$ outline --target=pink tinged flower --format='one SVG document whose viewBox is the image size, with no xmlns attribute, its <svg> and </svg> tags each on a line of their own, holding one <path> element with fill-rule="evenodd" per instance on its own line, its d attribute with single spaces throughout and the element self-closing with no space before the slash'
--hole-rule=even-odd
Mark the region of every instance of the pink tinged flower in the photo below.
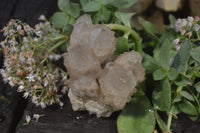
<svg viewBox="0 0 200 133">
<path fill-rule="evenodd" d="M 177 51 L 181 50 L 180 49 L 180 45 L 175 45 L 176 52 Z"/>
<path fill-rule="evenodd" d="M 196 32 L 199 31 L 200 27 L 200 25 L 196 24 L 195 23 L 194 29 Z"/>
<path fill-rule="evenodd" d="M 173 40 L 173 44 L 177 45 L 179 43 L 180 39 L 178 37 L 177 39 Z"/>
<path fill-rule="evenodd" d="M 20 31 L 22 27 L 20 26 L 22 25 L 18 25 L 17 27 L 17 31 Z"/>
<path fill-rule="evenodd" d="M 193 22 L 194 20 L 194 18 L 190 16 L 188 16 L 187 19 L 189 22 Z"/>
</svg>

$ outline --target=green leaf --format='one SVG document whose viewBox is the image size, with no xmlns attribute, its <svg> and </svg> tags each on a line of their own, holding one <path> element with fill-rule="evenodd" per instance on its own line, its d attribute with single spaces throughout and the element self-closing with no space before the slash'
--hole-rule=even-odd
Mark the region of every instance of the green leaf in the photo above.
<svg viewBox="0 0 200 133">
<path fill-rule="evenodd" d="M 166 75 L 166 71 L 165 71 L 161 68 L 159 69 L 157 69 L 157 70 L 153 72 L 153 76 L 154 80 L 160 80 L 164 79 Z"/>
<path fill-rule="evenodd" d="M 200 93 L 200 82 L 199 82 L 194 85 L 194 86 L 197 92 Z"/>
<path fill-rule="evenodd" d="M 129 50 L 128 47 L 128 39 L 124 37 L 118 37 L 117 40 L 116 50 L 114 51 L 114 55 L 118 55 L 124 53 L 122 52 L 127 52 Z"/>
<path fill-rule="evenodd" d="M 176 104 L 173 104 L 171 108 L 171 111 L 173 115 L 176 115 L 180 113 L 181 112 L 177 106 Z"/>
<path fill-rule="evenodd" d="M 184 101 L 182 101 L 178 103 L 177 102 L 178 107 L 183 113 L 194 116 L 198 115 L 198 113 L 194 105 L 190 102 L 185 99 L 182 100 Z"/>
<path fill-rule="evenodd" d="M 168 80 L 166 79 L 159 84 L 158 85 L 154 90 L 152 95 L 152 99 L 154 107 L 154 109 L 156 109 L 162 111 L 166 111 L 170 109 L 171 101 L 171 87 Z"/>
<path fill-rule="evenodd" d="M 154 112 L 151 107 L 151 105 L 148 99 L 144 96 L 136 96 L 138 97 L 133 97 L 132 101 L 129 103 L 127 105 L 123 110 L 119 116 L 117 122 L 118 132 L 121 133 L 152 133 L 155 127 L 155 121 Z"/>
<path fill-rule="evenodd" d="M 69 0 L 58 0 L 58 8 L 62 11 L 68 14 L 71 12 L 71 9 Z"/>
<path fill-rule="evenodd" d="M 136 13 L 125 13 L 117 11 L 114 13 L 117 18 L 126 26 L 131 27 L 130 23 L 131 21 L 132 16 Z"/>
<path fill-rule="evenodd" d="M 62 52 L 60 53 L 65 53 L 67 50 L 68 45 L 69 47 L 69 41 L 65 43 L 59 47 L 59 50 Z"/>
<path fill-rule="evenodd" d="M 121 8 L 128 8 L 137 2 L 139 0 L 115 0 L 111 3 L 114 7 Z"/>
<path fill-rule="evenodd" d="M 159 65 L 166 70 L 170 69 L 169 68 L 169 64 L 170 56 L 169 52 L 170 54 L 170 44 L 168 39 L 167 39 L 162 43 L 160 52 Z"/>
<path fill-rule="evenodd" d="M 154 60 L 158 63 L 159 62 L 160 54 L 160 49 L 159 48 L 155 48 L 153 52 L 153 56 Z"/>
<path fill-rule="evenodd" d="M 190 53 L 193 59 L 197 61 L 199 64 L 200 62 L 200 46 L 191 51 L 191 53 Z"/>
<path fill-rule="evenodd" d="M 69 24 L 73 24 L 75 21 L 75 19 L 74 19 L 66 14 L 66 13 L 61 12 L 58 12 L 54 13 L 51 19 L 51 21 L 53 25 L 55 28 L 59 28 L 59 29 L 63 28 L 64 25 Z"/>
<path fill-rule="evenodd" d="M 87 3 L 82 7 L 82 10 L 85 12 L 95 12 L 99 10 L 100 10 L 101 6 L 102 5 L 98 2 L 96 1 L 92 1 Z"/>
<path fill-rule="evenodd" d="M 110 15 L 110 11 L 106 8 L 103 6 L 102 7 L 99 11 L 98 14 L 98 20 L 102 22 L 107 23 L 109 21 Z"/>
<path fill-rule="evenodd" d="M 180 90 L 180 95 L 187 99 L 191 101 L 195 101 L 192 95 L 186 91 L 182 90 L 181 92 Z"/>
<path fill-rule="evenodd" d="M 172 103 L 179 102 L 182 100 L 182 97 L 179 93 L 174 99 Z"/>
<path fill-rule="evenodd" d="M 169 20 L 171 25 L 175 25 L 176 19 L 173 15 L 170 14 L 169 16 Z"/>
<path fill-rule="evenodd" d="M 144 20 L 143 18 L 139 17 L 138 18 L 139 23 L 149 36 L 154 40 L 158 42 L 159 40 L 157 36 L 154 34 L 158 33 L 156 29 L 153 24 L 149 22 Z"/>
<path fill-rule="evenodd" d="M 66 24 L 65 26 L 64 24 L 63 31 L 65 34 L 70 36 L 72 32 L 73 28 L 73 25 L 70 24 Z"/>
<path fill-rule="evenodd" d="M 183 86 L 184 87 L 185 86 L 192 85 L 192 80 L 189 78 L 183 75 L 179 74 L 178 78 L 176 79 L 174 83 L 178 86 Z"/>
<path fill-rule="evenodd" d="M 152 73 L 159 68 L 159 67 L 152 57 L 150 55 L 146 54 L 143 52 L 143 66 L 145 69 L 145 73 L 147 74 L 151 74 Z"/>
<path fill-rule="evenodd" d="M 71 15 L 75 18 L 79 17 L 80 13 L 80 9 L 79 4 L 73 3 L 71 3 Z"/>
<path fill-rule="evenodd" d="M 188 66 L 188 61 L 190 57 L 191 46 L 191 42 L 188 40 L 189 41 L 185 41 L 182 45 L 176 56 L 172 65 L 177 71 L 183 74 L 185 74 L 186 71 Z"/>
<path fill-rule="evenodd" d="M 89 2 L 91 0 L 79 0 L 79 1 L 81 5 L 82 6 L 83 6 Z"/>
<path fill-rule="evenodd" d="M 163 120 L 162 120 L 156 110 L 155 113 L 156 120 L 159 126 L 162 131 L 167 131 L 167 126 Z"/>
<path fill-rule="evenodd" d="M 178 77 L 178 73 L 174 68 L 170 68 L 168 72 L 168 76 L 169 80 L 174 80 Z"/>
</svg>

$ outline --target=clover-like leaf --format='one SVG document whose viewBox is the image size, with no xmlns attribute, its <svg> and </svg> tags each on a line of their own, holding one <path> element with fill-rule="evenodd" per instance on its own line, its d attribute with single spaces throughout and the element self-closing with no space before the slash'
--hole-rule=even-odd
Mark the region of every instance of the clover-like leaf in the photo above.
<svg viewBox="0 0 200 133">
<path fill-rule="evenodd" d="M 128 39 L 124 37 L 118 37 L 117 40 L 116 50 L 114 52 L 115 55 L 118 55 L 124 53 L 122 52 L 126 52 L 129 51 L 128 46 Z"/>
<path fill-rule="evenodd" d="M 98 11 L 101 7 L 101 4 L 99 2 L 95 1 L 90 1 L 92 2 L 89 2 L 83 5 L 82 10 L 85 12 L 94 12 Z"/>
<path fill-rule="evenodd" d="M 127 105 L 123 110 L 119 116 L 117 122 L 118 132 L 121 133 L 152 133 L 155 127 L 155 121 L 154 112 L 148 99 L 144 96 L 136 96 L 132 98 L 131 102 L 127 104 Z"/>
<path fill-rule="evenodd" d="M 57 12 L 55 13 L 54 13 L 51 19 L 51 21 L 54 27 L 59 29 L 63 28 L 64 25 L 69 24 L 73 24 L 75 21 L 76 20 L 65 13 L 63 12 Z"/>
<path fill-rule="evenodd" d="M 132 16 L 136 13 L 126 13 L 117 11 L 116 13 L 115 11 L 115 16 L 126 26 L 131 27 L 131 24 L 130 24 Z"/>
<path fill-rule="evenodd" d="M 157 69 L 157 70 L 153 72 L 153 76 L 154 80 L 161 80 L 165 78 L 166 76 L 166 71 L 161 68 L 159 69 Z"/>
<path fill-rule="evenodd" d="M 62 11 L 66 13 L 67 13 L 71 12 L 70 1 L 68 0 L 58 0 L 58 8 Z"/>
<path fill-rule="evenodd" d="M 169 80 L 174 80 L 178 77 L 178 73 L 174 68 L 170 68 L 168 72 L 168 76 Z"/>
</svg>

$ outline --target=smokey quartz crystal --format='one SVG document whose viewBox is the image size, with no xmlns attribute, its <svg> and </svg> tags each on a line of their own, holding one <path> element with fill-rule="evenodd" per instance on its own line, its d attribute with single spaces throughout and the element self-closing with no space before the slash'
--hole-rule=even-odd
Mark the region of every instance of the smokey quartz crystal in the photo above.
<svg viewBox="0 0 200 133">
<path fill-rule="evenodd" d="M 142 66 L 142 58 L 140 54 L 134 51 L 126 52 L 120 55 L 116 58 L 112 58 L 116 45 L 116 39 L 114 36 L 114 32 L 104 25 L 101 24 L 93 25 L 91 19 L 88 15 L 80 16 L 74 26 L 70 39 L 70 44 L 67 49 L 68 53 L 64 54 L 64 64 L 70 76 L 69 89 L 68 95 L 74 111 L 87 110 L 91 114 L 95 114 L 99 117 L 108 117 L 115 111 L 123 109 L 126 103 L 130 101 L 132 96 L 136 91 L 136 86 L 144 80 L 145 72 Z"/>
</svg>

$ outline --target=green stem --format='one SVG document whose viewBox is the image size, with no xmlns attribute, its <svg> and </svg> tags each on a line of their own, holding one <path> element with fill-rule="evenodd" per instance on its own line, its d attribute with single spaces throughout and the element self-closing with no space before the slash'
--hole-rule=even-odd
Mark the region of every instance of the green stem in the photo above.
<svg viewBox="0 0 200 133">
<path fill-rule="evenodd" d="M 21 37 L 19 33 L 17 35 L 19 39 L 21 45 L 23 43 Z"/>
<path fill-rule="evenodd" d="M 53 51 L 59 47 L 66 42 L 68 41 L 65 40 L 63 40 L 59 42 L 49 49 L 48 52 L 49 53 Z"/>
<path fill-rule="evenodd" d="M 141 44 L 142 40 L 138 33 L 134 30 L 126 26 L 125 26 L 118 24 L 104 24 L 107 26 L 112 30 L 117 30 L 122 31 L 126 34 L 124 35 L 129 35 L 130 34 L 132 36 L 136 43 L 136 51 L 140 52 L 141 54 L 142 52 L 142 48 Z"/>
<path fill-rule="evenodd" d="M 170 127 L 171 127 L 172 116 L 173 116 L 172 112 L 169 112 L 168 116 L 167 129 L 167 133 L 171 133 Z"/>
</svg>

